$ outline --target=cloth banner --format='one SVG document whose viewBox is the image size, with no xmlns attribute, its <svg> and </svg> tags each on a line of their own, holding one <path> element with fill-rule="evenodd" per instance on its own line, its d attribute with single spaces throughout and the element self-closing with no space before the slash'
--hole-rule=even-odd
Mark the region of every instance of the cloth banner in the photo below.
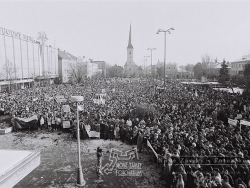
<svg viewBox="0 0 250 188">
<path fill-rule="evenodd" d="M 63 128 L 70 128 L 70 121 L 63 121 L 62 124 L 63 124 Z"/>
<path fill-rule="evenodd" d="M 63 105 L 62 108 L 63 112 L 70 112 L 70 106 L 68 105 Z"/>
<path fill-rule="evenodd" d="M 35 115 L 29 118 L 17 118 L 19 117 L 13 118 L 13 123 L 15 127 L 15 128 L 20 129 L 28 128 L 31 127 L 35 127 L 38 120 L 37 115 Z"/>
<path fill-rule="evenodd" d="M 240 125 L 250 126 L 250 122 L 249 121 L 241 120 L 240 123 Z"/>
<path fill-rule="evenodd" d="M 147 145 L 153 152 L 157 158 L 158 160 L 158 155 L 153 148 L 149 141 L 147 139 Z"/>
<path fill-rule="evenodd" d="M 92 131 L 87 131 L 88 136 L 91 138 L 91 137 L 100 138 L 100 132 Z"/>
<path fill-rule="evenodd" d="M 228 122 L 230 126 L 231 125 L 236 126 L 237 124 L 237 120 L 235 120 L 228 118 Z"/>
</svg>

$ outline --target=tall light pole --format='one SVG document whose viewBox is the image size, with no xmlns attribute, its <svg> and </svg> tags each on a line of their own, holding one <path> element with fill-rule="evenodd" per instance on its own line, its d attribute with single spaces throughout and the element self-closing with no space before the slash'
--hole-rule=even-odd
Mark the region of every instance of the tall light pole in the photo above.
<svg viewBox="0 0 250 188">
<path fill-rule="evenodd" d="M 157 49 L 155 48 L 149 48 L 146 50 L 151 50 L 151 77 L 152 75 L 152 51 Z"/>
<path fill-rule="evenodd" d="M 83 96 L 71 96 L 71 100 L 72 102 L 76 102 L 77 104 L 77 137 L 78 153 L 78 160 L 77 177 L 77 183 L 76 185 L 80 187 L 85 186 L 86 182 L 83 177 L 83 175 L 81 163 L 80 142 L 79 124 L 79 110 L 80 106 L 79 108 L 78 103 L 79 102 L 83 101 Z"/>
<path fill-rule="evenodd" d="M 166 57 L 166 33 L 168 32 L 170 34 L 172 33 L 169 31 L 174 30 L 174 28 L 170 28 L 167 30 L 159 29 L 156 34 L 159 34 L 160 32 L 164 32 L 164 90 L 165 88 L 165 71 Z"/>
<path fill-rule="evenodd" d="M 146 77 L 147 75 L 147 58 L 151 56 L 144 56 L 146 61 L 145 60 L 146 64 Z"/>
</svg>

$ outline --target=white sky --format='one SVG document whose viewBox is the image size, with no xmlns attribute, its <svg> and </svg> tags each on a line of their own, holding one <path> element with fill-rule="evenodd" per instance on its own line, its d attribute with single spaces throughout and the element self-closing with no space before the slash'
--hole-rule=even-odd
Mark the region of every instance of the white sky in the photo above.
<svg viewBox="0 0 250 188">
<path fill-rule="evenodd" d="M 150 51 L 146 48 L 157 48 L 153 53 L 153 65 L 158 59 L 163 62 L 164 52 L 164 34 L 155 35 L 159 28 L 166 29 L 173 27 L 175 28 L 171 35 L 167 35 L 167 62 L 175 62 L 179 65 L 184 65 L 188 63 L 196 63 L 200 61 L 202 55 L 207 54 L 221 62 L 224 58 L 228 61 L 232 61 L 240 58 L 250 52 L 250 1 L 159 1 L 127 1 L 123 0 L 115 1 L 20 1 L 0 1 L 0 26 L 10 30 L 17 31 L 30 36 L 36 37 L 39 31 L 44 31 L 47 35 L 49 39 L 49 43 L 53 45 L 55 39 L 56 46 L 62 50 L 66 50 L 76 56 L 84 56 L 96 60 L 103 60 L 110 64 L 124 65 L 126 61 L 126 49 L 128 44 L 129 28 L 130 22 L 132 26 L 132 43 L 134 47 L 134 60 L 136 64 L 143 65 L 144 56 L 150 55 Z M 150 63 L 150 58 L 148 58 L 148 66 Z"/>
</svg>

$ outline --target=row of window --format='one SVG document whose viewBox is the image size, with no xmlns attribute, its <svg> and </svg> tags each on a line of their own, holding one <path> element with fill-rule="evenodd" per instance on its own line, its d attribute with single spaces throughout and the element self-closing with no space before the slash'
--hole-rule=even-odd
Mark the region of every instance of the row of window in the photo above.
<svg viewBox="0 0 250 188">
<path fill-rule="evenodd" d="M 250 62 L 246 62 L 241 64 L 236 63 L 232 63 L 231 68 L 244 68 L 245 65 L 249 63 Z"/>
<path fill-rule="evenodd" d="M 235 75 L 238 74 L 243 74 L 244 71 L 232 70 L 231 69 L 231 74 Z"/>
</svg>

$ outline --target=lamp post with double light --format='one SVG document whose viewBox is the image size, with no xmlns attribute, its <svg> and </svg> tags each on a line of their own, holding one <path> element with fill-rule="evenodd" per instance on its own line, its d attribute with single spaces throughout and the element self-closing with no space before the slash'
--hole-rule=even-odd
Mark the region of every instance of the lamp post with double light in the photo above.
<svg viewBox="0 0 250 188">
<path fill-rule="evenodd" d="M 150 67 L 151 73 L 151 77 L 153 77 L 152 70 L 152 51 L 157 49 L 155 48 L 149 48 L 146 50 L 150 50 L 151 52 L 151 69 Z"/>
<path fill-rule="evenodd" d="M 171 34 L 171 32 L 169 31 L 174 30 L 174 28 L 170 28 L 166 30 L 160 29 L 158 30 L 156 34 L 159 34 L 160 32 L 164 32 L 164 90 L 165 88 L 165 76 L 166 78 L 165 71 L 166 71 L 165 68 L 166 64 L 165 66 L 166 62 L 166 33 Z"/>
<path fill-rule="evenodd" d="M 147 76 L 147 58 L 151 56 L 143 56 L 145 57 L 146 69 L 146 78 Z"/>
<path fill-rule="evenodd" d="M 78 160 L 77 177 L 77 183 L 76 185 L 80 187 L 81 187 L 85 186 L 86 182 L 84 179 L 82 170 L 81 159 L 80 142 L 80 138 L 79 121 L 79 108 L 82 107 L 78 105 L 78 103 L 83 101 L 83 96 L 71 96 L 71 102 L 76 102 L 77 104 L 77 138 L 78 154 Z"/>
</svg>

